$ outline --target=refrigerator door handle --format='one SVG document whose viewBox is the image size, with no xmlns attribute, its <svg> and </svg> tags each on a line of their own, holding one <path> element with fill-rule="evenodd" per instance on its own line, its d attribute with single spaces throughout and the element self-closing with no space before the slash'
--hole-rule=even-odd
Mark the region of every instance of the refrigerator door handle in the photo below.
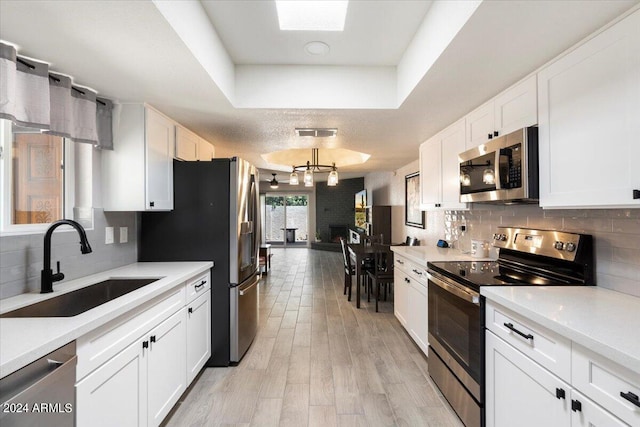
<svg viewBox="0 0 640 427">
<path fill-rule="evenodd" d="M 243 286 L 242 288 L 239 288 L 239 294 L 240 296 L 244 296 L 245 294 L 249 293 L 251 289 L 258 285 L 259 281 L 259 279 L 256 279 L 255 281 L 247 286 Z"/>
</svg>

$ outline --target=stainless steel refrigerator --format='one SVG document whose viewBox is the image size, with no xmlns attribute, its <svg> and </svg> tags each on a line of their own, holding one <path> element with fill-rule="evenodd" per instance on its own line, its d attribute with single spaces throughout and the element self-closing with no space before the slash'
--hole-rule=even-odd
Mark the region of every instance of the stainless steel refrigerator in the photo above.
<svg viewBox="0 0 640 427">
<path fill-rule="evenodd" d="M 258 178 L 257 169 L 246 161 L 237 158 L 227 159 L 215 159 L 209 162 L 174 162 L 174 209 L 169 212 L 146 212 L 141 214 L 139 245 L 139 261 L 213 261 L 214 265 L 211 270 L 212 340 L 212 355 L 206 366 L 225 366 L 238 363 L 249 347 L 255 336 L 258 324 L 258 303 L 259 289 L 258 256 L 260 233 Z"/>
</svg>

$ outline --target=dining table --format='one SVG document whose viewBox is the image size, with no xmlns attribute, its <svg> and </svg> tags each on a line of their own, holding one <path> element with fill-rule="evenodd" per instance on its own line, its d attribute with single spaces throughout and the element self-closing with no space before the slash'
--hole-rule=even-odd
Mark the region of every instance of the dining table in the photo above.
<svg viewBox="0 0 640 427">
<path fill-rule="evenodd" d="M 362 272 L 362 265 L 365 258 L 373 258 L 375 251 L 375 247 L 370 245 L 365 245 L 362 243 L 349 243 L 347 246 L 352 265 L 355 267 L 356 285 L 356 308 L 360 308 L 360 279 Z"/>
</svg>

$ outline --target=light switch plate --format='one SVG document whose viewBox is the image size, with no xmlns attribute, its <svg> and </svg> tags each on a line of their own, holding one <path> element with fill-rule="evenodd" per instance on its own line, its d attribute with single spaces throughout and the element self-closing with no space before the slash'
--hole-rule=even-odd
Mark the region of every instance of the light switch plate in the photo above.
<svg viewBox="0 0 640 427">
<path fill-rule="evenodd" d="M 114 242 L 114 227 L 106 227 L 105 230 L 105 244 L 113 244 Z"/>
<path fill-rule="evenodd" d="M 128 241 L 128 227 L 120 227 L 119 236 L 119 242 L 122 243 L 127 243 Z"/>
</svg>

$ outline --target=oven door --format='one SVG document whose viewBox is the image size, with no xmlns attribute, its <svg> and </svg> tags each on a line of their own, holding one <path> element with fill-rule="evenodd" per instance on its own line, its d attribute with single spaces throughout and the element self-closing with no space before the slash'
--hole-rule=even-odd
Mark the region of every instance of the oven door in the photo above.
<svg viewBox="0 0 640 427">
<path fill-rule="evenodd" d="M 432 348 L 459 380 L 478 402 L 482 403 L 481 385 L 481 377 L 483 358 L 482 331 L 482 313 L 479 294 L 468 288 L 429 269 L 428 290 L 428 321 L 429 343 Z"/>
</svg>

